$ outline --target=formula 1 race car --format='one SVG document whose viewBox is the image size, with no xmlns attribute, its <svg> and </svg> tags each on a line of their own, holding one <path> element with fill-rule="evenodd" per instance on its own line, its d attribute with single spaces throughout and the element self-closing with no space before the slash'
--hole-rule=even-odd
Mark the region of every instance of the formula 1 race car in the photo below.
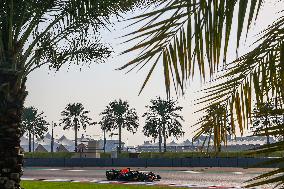
<svg viewBox="0 0 284 189">
<path fill-rule="evenodd" d="M 106 176 L 107 180 L 113 180 L 130 181 L 139 181 L 152 182 L 156 180 L 160 180 L 161 179 L 160 175 L 157 175 L 152 172 L 140 172 L 136 170 L 132 170 L 129 168 L 125 169 L 118 170 L 120 169 L 115 169 L 107 170 L 106 172 Z"/>
</svg>

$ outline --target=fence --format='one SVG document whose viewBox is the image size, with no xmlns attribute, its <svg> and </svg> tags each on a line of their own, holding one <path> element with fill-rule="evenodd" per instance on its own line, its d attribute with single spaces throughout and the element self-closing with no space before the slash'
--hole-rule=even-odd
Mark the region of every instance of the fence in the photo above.
<svg viewBox="0 0 284 189">
<path fill-rule="evenodd" d="M 26 167 L 239 167 L 246 168 L 253 167 L 274 168 L 279 167 L 284 168 L 284 163 L 280 163 L 269 165 L 261 163 L 275 159 L 276 158 L 207 158 L 201 157 L 199 158 L 119 158 L 115 159 L 109 158 L 26 158 L 24 165 Z"/>
</svg>

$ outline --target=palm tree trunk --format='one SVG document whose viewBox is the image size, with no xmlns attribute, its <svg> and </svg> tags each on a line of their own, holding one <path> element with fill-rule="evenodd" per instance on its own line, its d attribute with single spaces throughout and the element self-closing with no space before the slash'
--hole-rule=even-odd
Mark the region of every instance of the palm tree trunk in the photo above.
<svg viewBox="0 0 284 189">
<path fill-rule="evenodd" d="M 168 151 L 165 149 L 167 148 L 166 141 L 166 129 L 164 123 L 163 126 L 163 130 L 164 144 L 164 152 Z"/>
<path fill-rule="evenodd" d="M 32 136 L 31 137 L 31 132 L 29 130 L 29 140 L 28 138 L 29 142 L 29 152 L 31 152 L 31 147 L 32 145 L 31 142 L 32 144 L 31 140 Z"/>
<path fill-rule="evenodd" d="M 19 74 L 14 72 L 0 71 L 0 189 L 20 189 L 20 177 L 22 176 L 23 154 L 21 154 L 20 145 L 20 140 L 21 134 L 20 129 L 20 125 L 23 108 L 24 101 L 26 96 L 25 87 L 25 80 L 20 84 Z"/>
<path fill-rule="evenodd" d="M 161 154 L 162 150 L 161 144 L 162 142 L 161 130 L 161 126 L 159 126 L 159 151 Z"/>
<path fill-rule="evenodd" d="M 267 139 L 267 144 L 270 144 L 269 136 L 268 131 L 268 115 L 266 115 L 266 123 L 265 128 L 266 126 L 265 132 Z"/>
<path fill-rule="evenodd" d="M 103 146 L 104 150 L 104 155 L 106 152 L 106 130 L 104 128 L 104 146 L 103 144 L 104 148 Z"/>
<path fill-rule="evenodd" d="M 77 152 L 78 151 L 77 146 L 78 146 L 77 142 L 78 138 L 78 127 L 77 120 L 73 120 L 75 121 L 75 129 L 74 127 L 75 131 L 75 152 Z"/>
<path fill-rule="evenodd" d="M 221 151 L 221 145 L 219 145 L 218 148 L 218 153 L 222 152 Z"/>
<path fill-rule="evenodd" d="M 121 124 L 119 124 L 119 142 L 118 153 L 120 154 L 121 153 L 121 149 L 122 145 L 121 144 Z"/>
<path fill-rule="evenodd" d="M 33 131 L 33 136 L 32 134 L 33 141 L 32 145 L 33 149 L 33 153 L 35 150 L 35 138 L 34 129 Z"/>
<path fill-rule="evenodd" d="M 267 144 L 270 144 L 270 141 L 268 131 L 268 127 L 266 126 L 265 132 L 267 140 Z"/>
<path fill-rule="evenodd" d="M 284 131 L 280 132 L 283 133 L 282 137 L 282 141 L 284 141 Z M 283 113 L 282 120 L 282 124 L 284 124 L 284 115 Z"/>
<path fill-rule="evenodd" d="M 55 152 L 54 151 L 54 133 L 53 126 L 54 126 L 52 121 L 52 128 L 51 141 L 51 153 Z"/>
</svg>

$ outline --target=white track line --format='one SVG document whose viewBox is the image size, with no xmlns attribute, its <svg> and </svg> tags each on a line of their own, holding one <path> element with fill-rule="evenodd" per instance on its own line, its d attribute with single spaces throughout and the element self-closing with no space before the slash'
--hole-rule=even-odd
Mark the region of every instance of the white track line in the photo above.
<svg viewBox="0 0 284 189">
<path fill-rule="evenodd" d="M 97 180 L 92 180 L 88 182 L 92 183 L 96 183 L 100 181 Z"/>
<path fill-rule="evenodd" d="M 145 185 L 147 183 L 143 182 L 127 182 L 123 184 L 130 185 Z"/>
<path fill-rule="evenodd" d="M 21 180 L 26 181 L 32 181 L 37 179 L 34 178 L 21 178 Z"/>
<path fill-rule="evenodd" d="M 233 174 L 241 175 L 245 173 L 242 172 L 233 172 Z"/>
<path fill-rule="evenodd" d="M 69 182 L 72 180 L 68 179 L 52 179 L 48 180 L 42 180 L 45 182 Z"/>
<path fill-rule="evenodd" d="M 192 171 L 188 170 L 189 171 L 182 171 L 182 172 L 194 174 L 200 174 L 201 172 Z"/>
<path fill-rule="evenodd" d="M 118 181 L 99 181 L 96 183 L 103 184 L 107 184 L 118 183 L 122 183 Z"/>
</svg>

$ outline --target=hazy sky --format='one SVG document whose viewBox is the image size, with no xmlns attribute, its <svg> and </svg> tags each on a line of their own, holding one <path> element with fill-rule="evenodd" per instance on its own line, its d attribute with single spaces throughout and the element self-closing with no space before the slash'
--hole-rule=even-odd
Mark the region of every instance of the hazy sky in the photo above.
<svg viewBox="0 0 284 189">
<path fill-rule="evenodd" d="M 54 121 L 58 122 L 61 118 L 60 113 L 68 103 L 78 102 L 82 102 L 86 109 L 90 110 L 90 116 L 96 121 L 100 121 L 99 113 L 103 111 L 110 101 L 121 98 L 129 101 L 131 107 L 136 108 L 137 112 L 140 117 L 140 127 L 135 135 L 123 131 L 122 141 L 128 141 L 128 145 L 134 145 L 141 144 L 147 139 L 142 132 L 144 121 L 141 116 L 145 111 L 145 105 L 149 105 L 150 99 L 160 96 L 165 97 L 163 74 L 161 63 L 157 68 L 148 84 L 141 95 L 138 97 L 138 93 L 147 73 L 149 66 L 145 69 L 137 73 L 133 72 L 126 75 L 124 71 L 116 71 L 114 70 L 135 57 L 135 54 L 129 54 L 122 56 L 117 55 L 122 51 L 130 47 L 130 44 L 124 45 L 118 44 L 124 40 L 117 38 L 124 34 L 128 33 L 131 29 L 124 29 L 126 23 L 120 22 L 115 22 L 115 28 L 110 31 L 102 31 L 102 40 L 112 46 L 114 51 L 111 58 L 108 59 L 105 64 L 94 64 L 89 67 L 83 67 L 81 71 L 78 66 L 71 66 L 69 70 L 65 66 L 58 72 L 50 71 L 44 67 L 35 71 L 28 76 L 27 89 L 29 93 L 25 105 L 28 106 L 34 106 L 45 113 L 49 122 Z M 179 105 L 184 107 L 182 114 L 185 119 L 183 126 L 186 135 L 179 141 L 181 142 L 185 139 L 191 139 L 194 130 L 191 126 L 196 122 L 200 115 L 192 113 L 198 109 L 193 102 L 197 97 L 202 96 L 197 91 L 201 88 L 202 84 L 197 76 L 192 82 L 190 86 L 187 90 L 185 96 L 179 98 Z M 240 53 L 244 52 L 248 49 L 250 44 L 256 39 L 255 35 L 280 15 L 276 15 L 277 9 L 275 5 L 276 0 L 266 3 L 259 17 L 256 27 L 253 28 L 247 40 L 247 45 L 241 44 Z M 87 129 L 87 134 L 97 139 L 102 138 L 102 132 L 97 125 Z M 64 131 L 60 128 L 55 128 L 55 135 L 61 136 L 63 134 L 72 139 L 74 138 L 74 130 Z M 232 60 L 235 56 L 235 51 L 233 48 L 228 56 Z M 278 9 L 284 6 L 283 2 L 277 4 Z M 134 13 L 129 13 L 125 17 L 131 17 Z M 82 130 L 79 134 L 86 134 Z M 236 27 L 237 26 L 233 26 L 233 31 Z M 113 139 L 118 138 L 115 135 Z"/>
</svg>

